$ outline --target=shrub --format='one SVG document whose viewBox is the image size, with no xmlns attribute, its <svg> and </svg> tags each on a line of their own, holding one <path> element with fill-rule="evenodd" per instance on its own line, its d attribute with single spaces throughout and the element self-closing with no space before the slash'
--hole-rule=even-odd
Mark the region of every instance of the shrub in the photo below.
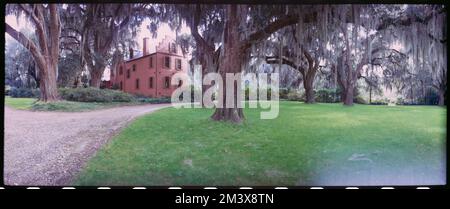
<svg viewBox="0 0 450 209">
<path fill-rule="evenodd" d="M 372 105 L 388 105 L 388 103 L 387 99 L 383 99 L 381 100 L 375 100 L 370 103 Z"/>
<path fill-rule="evenodd" d="M 59 89 L 60 96 L 64 99 L 69 101 L 86 102 L 131 102 L 135 101 L 135 97 L 133 95 L 120 91 L 108 89 L 103 89 L 88 87 L 90 88 L 63 88 Z"/>
<path fill-rule="evenodd" d="M 368 102 L 360 95 L 356 96 L 355 96 L 353 100 L 354 103 L 361 104 L 368 104 Z"/>
<path fill-rule="evenodd" d="M 280 88 L 279 91 L 279 99 L 288 99 L 289 89 L 285 88 Z"/>
<path fill-rule="evenodd" d="M 271 98 L 271 92 L 272 92 L 271 88 L 269 88 L 261 90 L 267 95 L 266 98 L 268 100 L 272 99 Z M 249 100 L 250 93 L 250 89 L 251 88 L 247 87 L 245 89 L 245 100 Z M 259 98 L 259 93 L 260 89 L 254 90 L 257 91 L 252 93 L 256 93 L 257 97 L 258 100 Z"/>
<path fill-rule="evenodd" d="M 13 87 L 9 90 L 9 94 L 11 97 L 18 98 L 39 98 L 40 94 L 40 90 L 38 89 L 21 88 L 17 88 Z"/>
<path fill-rule="evenodd" d="M 326 89 L 321 89 L 316 92 L 315 97 L 316 102 L 331 103 L 340 102 L 340 92 L 338 92 L 338 89 L 332 88 L 324 88 Z"/>
<path fill-rule="evenodd" d="M 154 104 L 169 103 L 171 102 L 171 98 L 167 97 L 159 98 L 140 97 L 137 97 L 137 102 L 147 103 Z"/>
<path fill-rule="evenodd" d="M 116 83 L 112 85 L 111 88 L 111 89 L 115 90 L 119 90 L 120 89 L 120 85 Z"/>
<path fill-rule="evenodd" d="M 290 101 L 302 101 L 304 97 L 305 96 L 300 93 L 301 92 L 295 91 L 290 91 L 287 95 L 287 99 Z"/>
<path fill-rule="evenodd" d="M 11 86 L 7 85 L 5 85 L 5 95 L 9 95 L 10 89 L 11 91 Z"/>
</svg>

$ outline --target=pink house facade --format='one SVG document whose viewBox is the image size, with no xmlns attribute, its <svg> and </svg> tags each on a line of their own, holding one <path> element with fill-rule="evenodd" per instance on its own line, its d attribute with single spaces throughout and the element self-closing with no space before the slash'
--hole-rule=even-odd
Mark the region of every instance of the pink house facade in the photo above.
<svg viewBox="0 0 450 209">
<path fill-rule="evenodd" d="M 156 47 L 156 52 L 152 53 L 149 53 L 149 39 L 144 37 L 143 44 L 142 56 L 129 59 L 124 61 L 117 66 L 117 68 L 111 71 L 111 79 L 112 85 L 118 86 L 120 90 L 128 93 L 156 98 L 165 97 L 170 97 L 172 93 L 180 84 L 174 85 L 170 85 L 171 79 L 174 74 L 180 72 L 187 73 L 188 64 L 184 56 L 182 55 L 180 47 L 175 44 L 175 42 L 166 37 Z"/>
</svg>

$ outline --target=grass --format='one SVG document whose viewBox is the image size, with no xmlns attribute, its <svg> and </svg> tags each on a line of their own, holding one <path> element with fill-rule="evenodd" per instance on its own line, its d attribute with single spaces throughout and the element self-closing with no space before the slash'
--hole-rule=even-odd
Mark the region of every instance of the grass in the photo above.
<svg viewBox="0 0 450 209">
<path fill-rule="evenodd" d="M 9 96 L 5 96 L 5 105 L 6 105 L 13 108 L 23 110 L 27 110 L 31 109 L 32 106 L 35 101 L 36 103 L 36 99 L 34 98 L 13 98 Z"/>
<path fill-rule="evenodd" d="M 78 112 L 95 110 L 108 108 L 122 106 L 126 105 L 130 105 L 133 103 L 113 102 L 108 103 L 96 102 L 84 102 L 62 101 L 57 101 L 59 102 L 45 103 L 41 102 L 37 102 L 32 106 L 31 110 L 40 111 L 53 111 L 74 112 Z"/>
<path fill-rule="evenodd" d="M 358 105 L 351 107 L 345 107 L 340 104 L 317 104 L 311 105 L 295 102 L 281 102 L 279 118 L 272 120 L 259 120 L 260 109 L 245 109 L 246 120 L 243 126 L 220 122 L 212 122 L 209 118 L 213 110 L 209 109 L 178 109 L 168 108 L 139 118 L 115 137 L 92 158 L 74 182 L 77 185 L 207 185 L 211 186 L 230 185 L 376 185 L 439 184 L 445 183 L 446 108 L 431 106 L 380 106 Z"/>
<path fill-rule="evenodd" d="M 7 96 L 5 98 L 5 105 L 9 106 L 13 108 L 22 110 L 45 111 L 51 111 L 74 112 L 78 112 L 94 110 L 102 109 L 120 106 L 129 105 L 136 105 L 142 103 L 130 102 L 111 102 L 107 103 L 99 102 L 78 102 L 68 101 L 62 100 L 57 102 L 47 103 L 37 101 L 37 99 L 33 98 L 14 98 Z"/>
</svg>

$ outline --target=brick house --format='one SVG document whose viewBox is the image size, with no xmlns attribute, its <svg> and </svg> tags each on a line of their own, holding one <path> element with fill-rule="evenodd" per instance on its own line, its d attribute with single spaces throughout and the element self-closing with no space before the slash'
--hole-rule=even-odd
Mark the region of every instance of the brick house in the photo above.
<svg viewBox="0 0 450 209">
<path fill-rule="evenodd" d="M 112 85 L 118 86 L 120 90 L 128 93 L 156 98 L 165 97 L 170 97 L 172 93 L 178 86 L 176 85 L 170 85 L 171 78 L 175 73 L 182 72 L 187 73 L 188 64 L 185 58 L 182 54 L 181 49 L 174 41 L 166 37 L 155 47 L 156 51 L 153 53 L 149 53 L 149 39 L 144 37 L 143 44 L 142 56 L 137 57 L 133 57 L 133 51 L 130 52 L 130 59 L 118 64 L 116 69 L 111 71 L 111 79 Z"/>
</svg>

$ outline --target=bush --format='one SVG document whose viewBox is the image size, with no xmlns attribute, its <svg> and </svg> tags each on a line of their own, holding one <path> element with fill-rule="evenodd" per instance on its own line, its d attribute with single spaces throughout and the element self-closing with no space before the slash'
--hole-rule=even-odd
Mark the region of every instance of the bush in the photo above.
<svg viewBox="0 0 450 209">
<path fill-rule="evenodd" d="M 279 99 L 288 99 L 288 95 L 290 91 L 288 90 L 290 89 L 284 88 L 280 88 L 279 91 Z"/>
<path fill-rule="evenodd" d="M 359 96 L 355 96 L 353 100 L 354 103 L 361 104 L 368 104 L 368 103 L 362 96 L 358 95 Z"/>
<path fill-rule="evenodd" d="M 271 95 L 272 91 L 271 88 L 266 88 L 268 89 L 263 89 L 263 94 L 264 92 L 267 96 L 266 97 L 267 100 L 271 100 Z M 250 93 L 250 89 L 251 88 L 247 87 L 245 89 L 245 100 L 249 100 Z M 255 93 L 256 93 L 257 97 L 258 101 L 259 99 L 259 95 L 260 97 L 259 93 L 260 89 L 257 89 Z"/>
<path fill-rule="evenodd" d="M 381 100 L 375 100 L 370 103 L 372 105 L 388 105 L 388 100 L 387 99 L 383 99 Z"/>
<path fill-rule="evenodd" d="M 315 100 L 316 102 L 329 103 L 333 103 L 340 102 L 340 91 L 339 93 L 338 89 L 332 88 L 324 88 L 326 89 L 321 89 L 316 92 L 315 95 Z"/>
<path fill-rule="evenodd" d="M 140 97 L 137 97 L 137 102 L 147 103 L 154 104 L 169 103 L 171 102 L 171 98 L 168 97 L 158 98 Z"/>
<path fill-rule="evenodd" d="M 301 92 L 295 91 L 290 91 L 287 95 L 287 99 L 290 101 L 302 101 L 304 97 L 305 96 L 300 93 Z"/>
<path fill-rule="evenodd" d="M 5 95 L 9 95 L 10 89 L 11 91 L 11 86 L 7 85 L 5 85 Z"/>
<path fill-rule="evenodd" d="M 111 89 L 116 90 L 120 90 L 120 85 L 116 83 L 112 85 Z"/>
<path fill-rule="evenodd" d="M 9 94 L 11 97 L 18 98 L 39 98 L 40 96 L 40 90 L 38 89 L 20 88 L 17 88 L 13 87 L 9 90 Z"/>
<path fill-rule="evenodd" d="M 63 88 L 59 89 L 60 96 L 65 100 L 71 101 L 84 102 L 131 102 L 135 101 L 135 97 L 133 95 L 120 91 L 108 89 L 103 89 L 88 87 L 90 88 Z"/>
</svg>

